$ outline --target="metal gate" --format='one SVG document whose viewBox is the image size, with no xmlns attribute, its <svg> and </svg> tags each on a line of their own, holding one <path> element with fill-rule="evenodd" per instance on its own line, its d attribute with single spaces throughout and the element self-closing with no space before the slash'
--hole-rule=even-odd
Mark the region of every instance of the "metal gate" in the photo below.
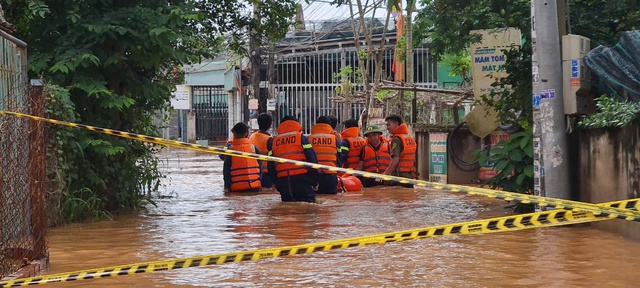
<svg viewBox="0 0 640 288">
<path fill-rule="evenodd" d="M 228 119 L 229 115 L 228 98 L 228 94 L 225 90 L 223 85 L 218 86 L 192 86 L 193 104 L 193 109 L 196 115 L 196 140 L 226 141 L 228 136 Z"/>
<path fill-rule="evenodd" d="M 353 48 L 341 48 L 315 51 L 296 52 L 289 54 L 279 55 L 275 64 L 276 76 L 275 87 L 277 91 L 276 124 L 286 115 L 293 115 L 299 119 L 305 133 L 309 133 L 317 117 L 323 115 L 335 115 L 341 123 L 344 117 L 358 119 L 365 107 L 365 103 L 336 103 L 332 100 L 336 95 L 336 89 L 339 85 L 334 76 L 340 69 L 349 65 L 354 69 L 359 67 L 357 51 Z M 437 69 L 436 62 L 429 55 L 428 46 L 414 48 L 414 73 L 415 85 L 423 87 L 437 87 Z M 381 78 L 386 79 L 393 79 L 392 69 L 394 53 L 393 45 L 383 52 Z M 363 92 L 363 85 L 355 85 L 354 93 Z M 374 76 L 373 71 L 369 71 L 371 80 Z M 357 83 L 354 75 L 351 82 Z M 375 64 L 371 59 L 370 68 Z"/>
</svg>

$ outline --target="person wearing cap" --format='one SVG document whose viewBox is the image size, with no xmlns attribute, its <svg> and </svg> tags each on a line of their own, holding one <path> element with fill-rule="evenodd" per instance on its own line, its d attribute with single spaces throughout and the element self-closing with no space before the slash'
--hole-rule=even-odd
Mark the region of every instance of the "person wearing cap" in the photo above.
<svg viewBox="0 0 640 288">
<path fill-rule="evenodd" d="M 391 157 L 389 148 L 389 144 L 382 135 L 383 134 L 379 127 L 375 125 L 369 125 L 365 130 L 364 135 L 367 139 L 366 145 L 362 149 L 359 158 L 359 162 L 357 168 L 357 170 L 376 173 L 382 173 L 387 170 L 391 161 Z M 370 178 L 359 177 L 364 187 L 370 187 L 383 184 L 383 181 L 376 181 L 376 179 Z"/>
<path fill-rule="evenodd" d="M 231 192 L 259 192 L 261 185 L 260 181 L 262 170 L 262 164 L 260 160 L 231 156 L 227 156 L 224 161 L 223 170 L 223 176 L 226 189 Z M 259 154 L 260 150 L 249 142 L 251 141 L 247 138 L 249 127 L 245 124 L 241 122 L 232 127 L 233 139 L 228 149 L 244 152 Z"/>
<path fill-rule="evenodd" d="M 408 132 L 408 128 L 407 124 L 403 122 L 402 118 L 398 115 L 392 114 L 385 118 L 386 126 L 387 129 L 392 136 L 390 143 L 390 148 L 391 162 L 384 174 L 397 176 L 412 179 L 416 179 L 416 171 L 415 164 L 417 144 L 412 136 Z M 413 184 L 398 184 L 404 187 L 413 188 Z"/>
</svg>

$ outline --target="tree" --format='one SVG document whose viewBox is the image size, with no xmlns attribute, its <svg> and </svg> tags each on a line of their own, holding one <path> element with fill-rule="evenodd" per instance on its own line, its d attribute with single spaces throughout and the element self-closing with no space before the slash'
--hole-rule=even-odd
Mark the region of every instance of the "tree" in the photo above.
<svg viewBox="0 0 640 288">
<path fill-rule="evenodd" d="M 533 152 L 531 139 L 532 109 L 531 97 L 532 93 L 531 66 L 531 23 L 530 19 L 531 1 L 525 0 L 423 0 L 424 8 L 416 18 L 416 34 L 429 38 L 432 42 L 430 46 L 435 56 L 439 58 L 446 54 L 457 54 L 464 53 L 471 43 L 478 42 L 480 37 L 470 32 L 474 30 L 513 27 L 519 28 L 523 36 L 524 45 L 505 50 L 506 61 L 505 65 L 508 76 L 496 80 L 492 85 L 500 88 L 511 87 L 511 89 L 482 96 L 482 102 L 498 111 L 498 120 L 502 123 L 518 123 L 525 131 L 514 134 L 509 140 L 499 142 L 488 151 L 478 151 L 480 164 L 493 163 L 498 174 L 485 183 L 495 189 L 499 188 L 522 193 L 531 193 L 533 189 Z M 529 205 L 515 205 L 515 211 L 528 211 L 533 207 Z"/>
<path fill-rule="evenodd" d="M 357 52 L 359 68 L 355 69 L 361 71 L 365 94 L 365 101 L 366 113 L 363 118 L 363 127 L 366 127 L 371 109 L 373 106 L 372 100 L 381 83 L 382 75 L 383 54 L 385 49 L 385 44 L 388 27 L 392 9 L 400 10 L 399 1 L 395 0 L 368 0 L 364 3 L 360 0 L 334 0 L 330 3 L 337 6 L 348 5 L 350 9 L 351 21 L 352 28 L 354 32 L 354 44 Z M 375 27 L 376 22 L 374 17 L 377 9 L 382 7 L 386 4 L 385 20 L 382 29 L 382 34 L 379 42 L 379 46 L 375 47 L 373 40 L 374 31 L 379 31 L 380 27 Z M 362 48 L 360 42 L 360 34 L 365 38 L 366 46 Z M 371 19 L 367 22 L 364 15 L 370 12 L 372 13 Z M 370 64 L 371 59 L 373 59 L 373 68 Z M 373 71 L 373 79 L 370 72 Z"/>
<path fill-rule="evenodd" d="M 470 56 L 467 51 L 463 51 L 453 54 L 445 54 L 441 56 L 442 61 L 441 63 L 446 66 L 451 67 L 450 76 L 460 76 L 462 80 L 461 85 L 464 88 L 468 86 L 471 80 L 470 77 L 471 64 L 471 60 Z"/>
<path fill-rule="evenodd" d="M 251 28 L 268 38 L 284 36 L 295 9 L 293 0 L 263 2 L 263 18 L 253 19 L 250 14 L 240 13 L 249 3 L 231 0 L 178 1 L 174 0 L 127 1 L 117 0 L 7 0 L 6 17 L 17 25 L 16 35 L 29 44 L 29 69 L 33 77 L 43 77 L 49 84 L 62 86 L 68 93 L 51 93 L 70 100 L 69 105 L 54 106 L 55 98 L 49 100 L 49 115 L 67 115 L 67 119 L 86 124 L 150 135 L 157 135 L 157 129 L 152 123 L 153 116 L 160 111 L 167 110 L 171 89 L 181 80 L 178 72 L 183 64 L 194 63 L 213 55 L 227 45 L 232 50 L 246 53 L 244 32 Z M 136 208 L 144 203 L 145 193 L 158 187 L 161 178 L 153 146 L 140 142 L 99 135 L 88 131 L 77 130 L 60 139 L 53 135 L 58 149 L 51 151 L 58 160 L 58 174 L 63 174 L 65 196 L 62 201 L 96 199 L 100 200 L 95 209 L 115 210 L 121 208 Z M 73 111 L 58 111 L 63 108 Z"/>
<path fill-rule="evenodd" d="M 640 3 L 637 1 L 625 0 L 571 0 L 568 10 L 568 20 L 571 33 L 581 35 L 590 38 L 593 48 L 599 45 L 612 46 L 618 42 L 620 36 L 620 32 L 640 29 Z"/>
<path fill-rule="evenodd" d="M 507 86 L 513 87 L 510 91 L 505 90 L 495 94 L 487 95 L 483 98 L 484 102 L 499 112 L 498 120 L 502 123 L 510 123 L 517 122 L 523 126 L 529 127 L 532 123 L 531 84 L 531 33 L 530 0 L 423 0 L 423 8 L 416 17 L 415 32 L 417 39 L 429 38 L 431 40 L 430 49 L 436 58 L 440 59 L 445 53 L 458 54 L 467 50 L 470 44 L 480 40 L 477 34 L 471 34 L 471 30 L 513 27 L 519 28 L 522 33 L 524 44 L 520 47 L 515 47 L 505 51 L 506 61 L 506 72 L 510 75 L 505 78 L 497 79 L 494 85 L 503 88 Z"/>
</svg>

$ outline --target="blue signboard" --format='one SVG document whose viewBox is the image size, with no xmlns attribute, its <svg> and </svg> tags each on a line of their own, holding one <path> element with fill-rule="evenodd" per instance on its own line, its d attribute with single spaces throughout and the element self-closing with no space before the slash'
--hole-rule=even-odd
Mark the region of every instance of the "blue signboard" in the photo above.
<svg viewBox="0 0 640 288">
<path fill-rule="evenodd" d="M 579 78 L 579 60 L 573 59 L 575 60 L 571 60 L 571 78 Z"/>
</svg>

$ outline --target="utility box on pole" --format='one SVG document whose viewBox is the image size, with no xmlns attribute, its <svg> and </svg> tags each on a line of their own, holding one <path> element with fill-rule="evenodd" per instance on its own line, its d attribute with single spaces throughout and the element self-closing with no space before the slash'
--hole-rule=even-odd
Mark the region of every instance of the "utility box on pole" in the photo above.
<svg viewBox="0 0 640 288">
<path fill-rule="evenodd" d="M 591 87 L 591 83 L 590 74 L 582 59 L 590 50 L 590 39 L 579 35 L 569 34 L 562 36 L 562 57 L 563 79 L 563 90 L 564 112 L 565 115 L 587 114 L 593 110 L 593 101 L 589 94 Z"/>
</svg>

